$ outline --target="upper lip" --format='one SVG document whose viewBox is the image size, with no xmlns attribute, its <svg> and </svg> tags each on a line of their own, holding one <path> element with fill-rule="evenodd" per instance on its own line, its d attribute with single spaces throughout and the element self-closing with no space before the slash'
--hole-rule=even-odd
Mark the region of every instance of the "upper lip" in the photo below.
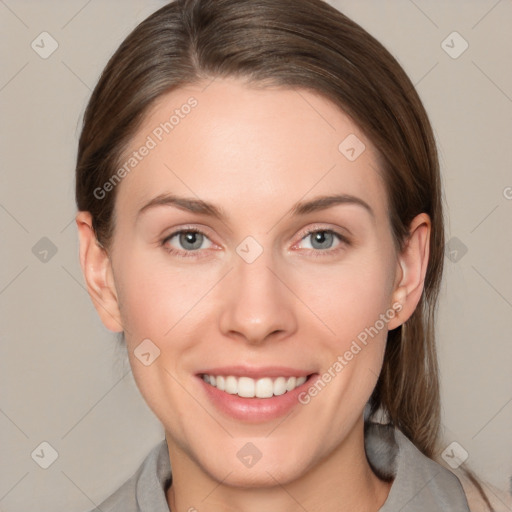
<svg viewBox="0 0 512 512">
<path fill-rule="evenodd" d="M 267 377 L 273 378 L 282 377 L 297 377 L 308 376 L 315 372 L 306 370 L 281 366 L 264 366 L 256 367 L 242 366 L 238 365 L 236 366 L 228 366 L 205 369 L 199 372 L 198 375 L 208 374 L 206 375 L 221 376 L 250 377 L 255 379 Z"/>
</svg>

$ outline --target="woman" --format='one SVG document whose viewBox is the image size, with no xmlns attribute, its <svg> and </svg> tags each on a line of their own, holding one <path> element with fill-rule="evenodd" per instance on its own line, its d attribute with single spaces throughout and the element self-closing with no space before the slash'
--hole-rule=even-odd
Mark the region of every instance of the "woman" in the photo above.
<svg viewBox="0 0 512 512">
<path fill-rule="evenodd" d="M 140 393 L 165 427 L 165 439 L 153 449 L 134 476 L 97 508 L 102 511 L 289 510 L 327 511 L 470 510 L 461 481 L 433 458 L 439 455 L 440 398 L 434 332 L 435 309 L 443 269 L 444 233 L 438 158 L 429 120 L 414 87 L 395 59 L 369 33 L 321 0 L 177 0 L 151 15 L 127 37 L 106 67 L 86 109 L 78 151 L 76 190 L 81 264 L 91 297 L 106 328 L 121 334 Z"/>
</svg>

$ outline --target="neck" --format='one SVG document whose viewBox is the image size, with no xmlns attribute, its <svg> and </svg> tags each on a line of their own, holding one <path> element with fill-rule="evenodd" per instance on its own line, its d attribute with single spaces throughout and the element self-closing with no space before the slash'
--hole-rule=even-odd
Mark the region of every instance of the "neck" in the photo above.
<svg viewBox="0 0 512 512">
<path fill-rule="evenodd" d="M 329 456 L 310 468 L 298 478 L 284 483 L 274 480 L 274 485 L 263 487 L 235 487 L 214 479 L 167 437 L 173 476 L 172 486 L 167 490 L 167 500 L 171 512 L 199 512 L 204 509 L 213 512 L 259 512 L 264 509 L 282 512 L 295 512 L 302 509 L 311 512 L 377 512 L 385 502 L 392 485 L 381 480 L 373 473 L 368 463 L 364 449 L 364 437 L 363 424 L 361 420 L 345 439 Z"/>
</svg>

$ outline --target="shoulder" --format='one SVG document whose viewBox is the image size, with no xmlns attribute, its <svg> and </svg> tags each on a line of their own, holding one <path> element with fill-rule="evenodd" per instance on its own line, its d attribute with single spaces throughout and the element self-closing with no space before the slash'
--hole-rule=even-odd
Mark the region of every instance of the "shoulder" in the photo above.
<svg viewBox="0 0 512 512">
<path fill-rule="evenodd" d="M 491 510 L 487 504 L 476 486 L 467 476 L 463 471 L 457 470 L 456 474 L 462 485 L 468 501 L 470 512 L 488 512 Z M 512 509 L 512 494 L 504 491 L 494 486 L 488 482 L 480 480 L 480 484 L 488 499 L 492 507 L 492 512 L 510 512 Z"/>
<path fill-rule="evenodd" d="M 441 465 L 423 454 L 406 435 L 396 427 L 393 431 L 398 450 L 396 461 L 396 474 L 387 499 L 379 512 L 393 512 L 397 510 L 404 512 L 428 512 L 449 510 L 453 512 L 471 512 L 461 483 L 457 476 Z"/>
<path fill-rule="evenodd" d="M 95 508 L 87 511 L 88 512 L 140 512 L 137 506 L 136 491 L 137 482 L 140 472 L 140 467 L 136 473 L 105 499 Z"/>
<path fill-rule="evenodd" d="M 146 456 L 133 475 L 110 495 L 94 508 L 86 512 L 139 512 L 144 511 L 159 512 L 168 511 L 165 494 L 165 488 L 170 483 L 171 471 L 167 448 L 166 439 L 156 445 Z"/>
<path fill-rule="evenodd" d="M 408 510 L 444 510 L 472 512 L 512 512 L 512 494 L 498 488 L 476 476 L 476 479 L 482 488 L 492 508 L 490 508 L 477 486 L 467 474 L 462 466 L 455 470 L 449 467 L 441 457 L 430 458 L 424 455 L 399 428 L 385 430 L 383 424 L 368 431 L 369 437 L 367 455 L 372 466 L 383 466 L 381 473 L 392 473 L 395 477 L 388 499 L 380 512 L 390 512 L 395 509 Z"/>
</svg>

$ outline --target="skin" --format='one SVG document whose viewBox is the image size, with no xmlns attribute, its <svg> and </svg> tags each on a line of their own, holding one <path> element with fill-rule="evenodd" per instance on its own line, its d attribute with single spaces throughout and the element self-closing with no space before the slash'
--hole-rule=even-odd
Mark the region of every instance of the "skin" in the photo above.
<svg viewBox="0 0 512 512">
<path fill-rule="evenodd" d="M 113 332 L 124 331 L 134 377 L 141 394 L 164 426 L 174 478 L 166 496 L 172 511 L 202 510 L 217 511 L 295 511 L 302 507 L 310 512 L 377 511 L 386 500 L 391 485 L 380 480 L 370 468 L 364 452 L 363 409 L 374 388 L 382 366 L 387 332 L 406 321 L 417 307 L 423 288 L 429 250 L 430 218 L 422 213 L 411 222 L 409 242 L 401 255 L 395 252 L 388 217 L 388 206 L 375 149 L 358 127 L 328 100 L 314 93 L 281 88 L 256 88 L 237 79 L 217 79 L 206 88 L 206 82 L 173 91 L 157 100 L 134 139 L 129 151 L 139 148 L 156 126 L 194 95 L 199 104 L 117 186 L 115 235 L 108 253 L 96 243 L 89 212 L 79 212 L 76 218 L 80 242 L 80 260 L 89 293 L 105 326 Z M 240 364 L 254 366 L 281 365 L 326 372 L 355 338 L 399 301 L 402 309 L 308 405 L 297 405 L 287 417 L 256 424 L 233 419 L 213 408 L 195 375 L 201 368 Z M 153 197 L 166 192 L 211 202 L 226 211 L 226 221 L 168 206 L 153 207 L 136 219 L 138 210 Z M 374 211 L 373 217 L 361 206 L 346 203 L 297 217 L 287 214 L 296 202 L 334 193 L 352 194 L 366 201 Z M 162 240 L 179 230 L 195 226 L 206 234 L 198 251 L 176 236 L 162 245 Z M 337 147 L 350 134 L 355 134 L 367 148 L 355 161 L 349 161 Z M 160 349 L 160 356 L 147 367 L 134 356 L 135 348 L 147 337 Z M 249 264 L 235 250 L 248 235 L 263 247 L 262 255 Z M 249 469 L 235 455 L 249 441 L 260 450 L 262 458 Z M 335 236 L 320 245 L 306 229 L 332 230 L 350 239 L 348 244 Z M 190 255 L 169 254 L 165 246 Z"/>
</svg>

